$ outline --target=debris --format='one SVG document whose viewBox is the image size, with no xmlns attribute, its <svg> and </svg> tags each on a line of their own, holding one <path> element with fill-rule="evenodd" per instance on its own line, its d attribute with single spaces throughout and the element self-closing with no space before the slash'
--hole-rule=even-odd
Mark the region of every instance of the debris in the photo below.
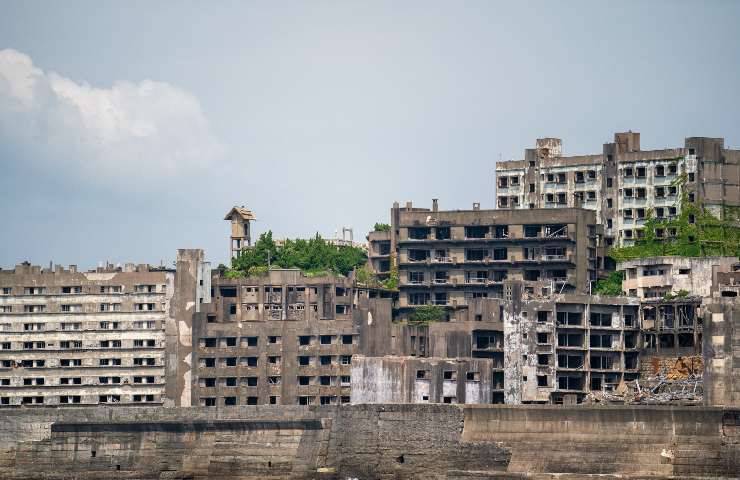
<svg viewBox="0 0 740 480">
<path fill-rule="evenodd" d="M 617 388 L 611 391 L 592 391 L 587 396 L 585 402 L 593 404 L 653 404 L 702 405 L 703 398 L 702 360 L 700 356 L 679 357 L 669 362 L 664 363 L 665 368 L 659 368 L 655 375 L 640 380 L 626 381 L 621 381 Z"/>
</svg>

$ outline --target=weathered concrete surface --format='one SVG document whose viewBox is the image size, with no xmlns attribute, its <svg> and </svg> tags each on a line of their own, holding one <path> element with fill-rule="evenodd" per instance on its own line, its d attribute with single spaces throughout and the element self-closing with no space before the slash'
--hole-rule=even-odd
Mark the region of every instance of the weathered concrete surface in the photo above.
<svg viewBox="0 0 740 480">
<path fill-rule="evenodd" d="M 710 408 L 501 406 L 427 405 L 353 405 L 316 407 L 258 406 L 227 408 L 66 408 L 6 409 L 0 425 L 0 478 L 11 480 L 46 479 L 184 479 L 201 480 L 224 479 L 401 479 L 542 478 L 584 479 L 589 478 L 736 478 L 740 468 L 740 410 Z"/>
</svg>

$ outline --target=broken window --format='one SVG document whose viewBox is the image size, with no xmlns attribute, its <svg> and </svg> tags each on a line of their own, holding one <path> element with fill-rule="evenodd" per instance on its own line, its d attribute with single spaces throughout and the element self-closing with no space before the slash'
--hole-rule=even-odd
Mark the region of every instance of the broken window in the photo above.
<svg viewBox="0 0 740 480">
<path fill-rule="evenodd" d="M 585 181 L 584 172 L 580 171 L 576 171 L 575 173 L 574 171 L 574 177 L 575 183 L 584 183 Z"/>
<path fill-rule="evenodd" d="M 596 334 L 592 333 L 590 336 L 590 346 L 593 348 L 612 348 L 612 334 Z"/>
<path fill-rule="evenodd" d="M 590 360 L 590 367 L 593 369 L 612 369 L 614 364 L 613 357 L 606 355 L 591 355 Z"/>
<path fill-rule="evenodd" d="M 503 176 L 498 178 L 498 187 L 501 188 L 508 188 L 508 177 Z"/>
<path fill-rule="evenodd" d="M 423 228 L 408 228 L 408 237 L 411 239 L 416 239 L 420 240 L 427 239 L 430 233 L 430 229 L 427 227 Z"/>
<path fill-rule="evenodd" d="M 550 356 L 546 354 L 537 354 L 537 364 L 540 366 L 545 366 L 549 365 L 550 361 Z"/>
<path fill-rule="evenodd" d="M 416 374 L 416 378 L 419 379 L 428 379 L 429 377 L 429 371 L 427 370 L 417 370 Z"/>
<path fill-rule="evenodd" d="M 465 234 L 466 238 L 470 238 L 481 239 L 485 238 L 489 231 L 489 226 L 465 226 Z"/>
<path fill-rule="evenodd" d="M 409 261 L 425 261 L 429 256 L 429 250 L 421 249 L 410 249 L 408 252 Z"/>
<path fill-rule="evenodd" d="M 583 356 L 576 354 L 558 354 L 557 359 L 557 366 L 561 368 L 579 369 L 583 367 Z"/>
<path fill-rule="evenodd" d="M 644 167 L 637 167 L 636 172 L 636 177 L 639 178 L 645 178 L 646 174 L 646 167 L 642 166 Z"/>
<path fill-rule="evenodd" d="M 524 237 L 527 238 L 534 238 L 539 237 L 541 232 L 542 226 L 540 225 L 525 225 L 524 228 Z"/>
<path fill-rule="evenodd" d="M 409 277 L 409 283 L 414 284 L 422 284 L 424 281 L 424 272 L 416 271 L 412 271 L 408 273 Z"/>
<path fill-rule="evenodd" d="M 665 167 L 662 165 L 656 165 L 655 170 L 655 176 L 657 177 L 661 177 L 665 176 Z"/>
<path fill-rule="evenodd" d="M 509 236 L 509 232 L 508 225 L 496 225 L 494 228 L 494 234 L 495 238 L 508 238 Z"/>
<path fill-rule="evenodd" d="M 437 227 L 435 231 L 435 236 L 437 240 L 443 240 L 450 239 L 451 237 L 450 232 L 450 228 L 448 227 Z"/>
<path fill-rule="evenodd" d="M 465 253 L 467 261 L 483 261 L 486 257 L 489 252 L 485 249 L 466 249 Z"/>
<path fill-rule="evenodd" d="M 549 336 L 547 332 L 537 332 L 537 344 L 549 344 Z"/>
<path fill-rule="evenodd" d="M 612 327 L 612 313 L 604 313 L 590 312 L 590 325 L 595 326 Z"/>
<path fill-rule="evenodd" d="M 548 317 L 549 313 L 548 311 L 538 311 L 537 314 L 537 319 L 538 323 L 545 323 L 548 321 Z"/>
<path fill-rule="evenodd" d="M 538 270 L 525 270 L 524 273 L 524 280 L 529 281 L 538 281 L 540 278 L 540 273 L 542 273 Z"/>
<path fill-rule="evenodd" d="M 558 378 L 558 388 L 562 390 L 582 390 L 583 386 L 583 382 L 581 377 L 569 376 L 562 376 Z"/>
<path fill-rule="evenodd" d="M 558 347 L 581 347 L 583 344 L 583 335 L 579 333 L 558 333 Z"/>
</svg>

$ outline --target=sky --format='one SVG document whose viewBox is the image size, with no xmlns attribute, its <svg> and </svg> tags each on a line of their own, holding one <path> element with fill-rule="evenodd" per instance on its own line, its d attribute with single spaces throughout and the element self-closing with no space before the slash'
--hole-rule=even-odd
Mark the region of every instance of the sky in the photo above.
<svg viewBox="0 0 740 480">
<path fill-rule="evenodd" d="M 362 239 L 375 222 L 387 222 L 393 201 L 427 207 L 438 197 L 442 209 L 470 209 L 474 201 L 493 209 L 495 162 L 519 157 L 541 137 L 562 137 L 564 155 L 598 153 L 617 131 L 640 131 L 642 149 L 680 147 L 687 136 L 725 137 L 725 147 L 740 147 L 740 1 L 514 2 L 478 1 L 267 2 L 227 1 L 77 1 L 61 2 L 4 0 L 0 5 L 0 268 L 10 268 L 23 261 L 94 267 L 101 262 L 172 263 L 178 248 L 203 248 L 212 263 L 227 262 L 229 225 L 222 218 L 233 205 L 245 205 L 256 213 L 255 233 L 272 230 L 275 237 L 331 236 L 345 225 L 353 228 L 355 239 Z"/>
</svg>

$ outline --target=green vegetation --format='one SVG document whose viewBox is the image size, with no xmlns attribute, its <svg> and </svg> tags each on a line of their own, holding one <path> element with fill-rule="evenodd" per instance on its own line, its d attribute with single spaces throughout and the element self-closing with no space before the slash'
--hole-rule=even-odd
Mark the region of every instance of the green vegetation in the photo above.
<svg viewBox="0 0 740 480">
<path fill-rule="evenodd" d="M 618 296 L 622 294 L 622 282 L 624 279 L 624 273 L 619 271 L 615 271 L 610 273 L 606 279 L 598 280 L 595 289 L 595 294 L 614 296 Z"/>
<path fill-rule="evenodd" d="M 390 270 L 389 277 L 382 282 L 381 281 L 381 286 L 386 289 L 395 291 L 398 290 L 399 280 L 399 271 L 396 259 L 396 254 L 391 252 L 390 259 Z"/>
<path fill-rule="evenodd" d="M 381 223 L 375 223 L 373 230 L 376 231 L 382 232 L 386 232 L 390 231 L 391 227 L 389 224 Z"/>
<path fill-rule="evenodd" d="M 678 218 L 666 220 L 653 219 L 653 210 L 646 212 L 646 221 L 644 227 L 644 237 L 636 241 L 633 246 L 620 247 L 611 249 L 608 255 L 618 262 L 654 256 L 681 256 L 688 257 L 722 255 L 740 256 L 740 229 L 733 224 L 737 215 L 735 211 L 726 208 L 724 220 L 719 220 L 696 203 L 690 202 L 685 188 L 686 174 L 682 174 L 672 185 L 680 188 L 681 194 L 676 206 L 680 206 Z"/>
<path fill-rule="evenodd" d="M 445 320 L 446 316 L 446 311 L 444 307 L 433 305 L 425 305 L 416 308 L 409 316 L 409 322 L 417 324 L 426 324 Z"/>
<path fill-rule="evenodd" d="M 253 248 L 244 251 L 236 258 L 232 260 L 232 268 L 226 271 L 226 276 L 231 278 L 249 275 L 262 275 L 267 273 L 269 266 L 280 268 L 298 268 L 309 276 L 316 276 L 330 273 L 346 275 L 352 270 L 365 264 L 367 260 L 366 254 L 361 248 L 350 246 L 336 246 L 327 242 L 317 234 L 314 238 L 307 239 L 285 240 L 281 245 L 277 245 L 272 238 L 272 231 L 260 235 Z"/>
</svg>

